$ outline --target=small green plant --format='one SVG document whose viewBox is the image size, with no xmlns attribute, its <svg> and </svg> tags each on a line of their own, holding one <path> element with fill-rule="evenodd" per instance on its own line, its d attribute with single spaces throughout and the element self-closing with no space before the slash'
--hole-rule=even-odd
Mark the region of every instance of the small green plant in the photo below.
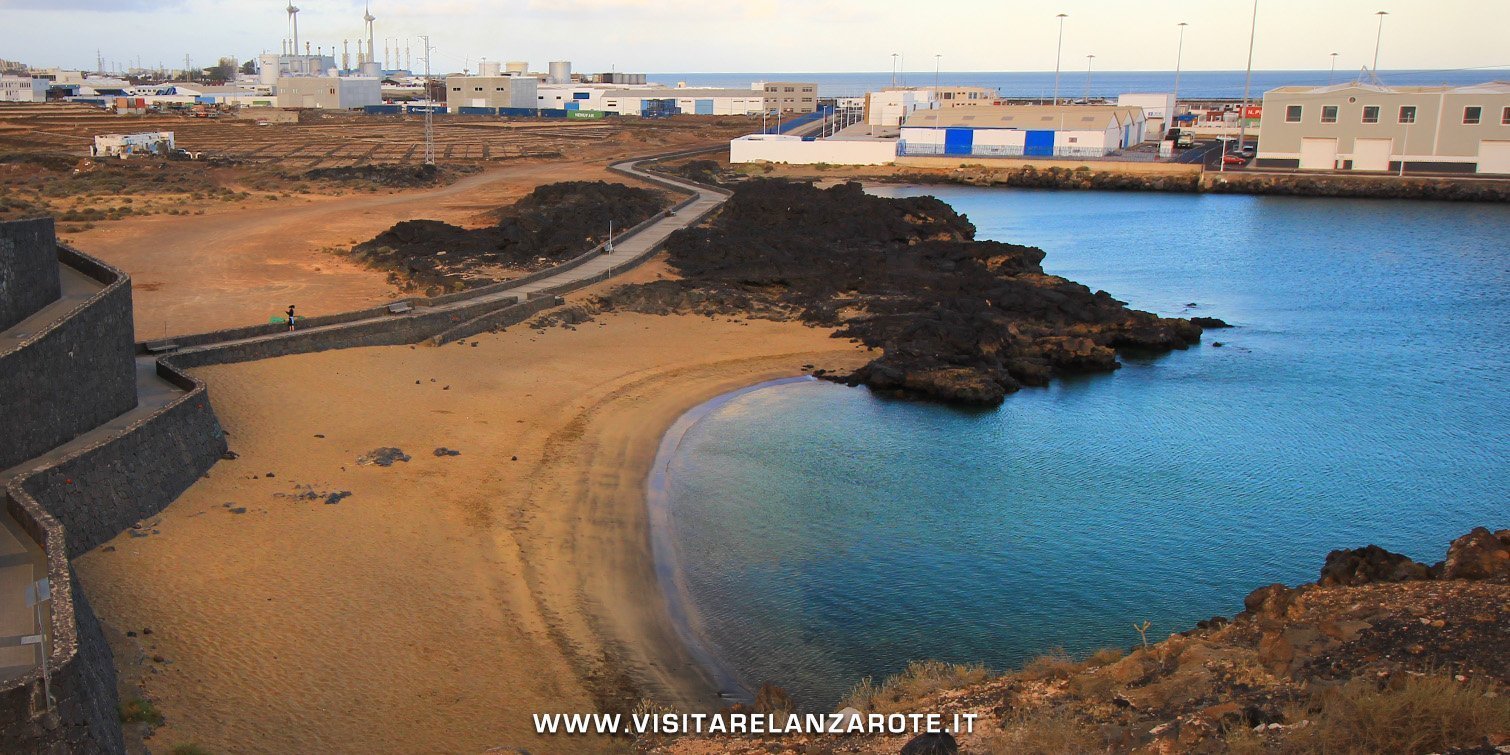
<svg viewBox="0 0 1510 755">
<path fill-rule="evenodd" d="M 1151 626 L 1151 622 L 1146 620 L 1140 625 L 1135 623 L 1131 626 L 1139 633 L 1141 640 L 1143 649 L 1147 650 L 1149 646 L 1147 639 L 1147 632 Z"/>
<path fill-rule="evenodd" d="M 164 717 L 161 712 L 157 710 L 152 702 L 143 698 L 133 698 L 120 704 L 119 714 L 121 721 L 128 723 L 144 723 L 154 726 L 161 725 L 164 721 Z"/>
</svg>

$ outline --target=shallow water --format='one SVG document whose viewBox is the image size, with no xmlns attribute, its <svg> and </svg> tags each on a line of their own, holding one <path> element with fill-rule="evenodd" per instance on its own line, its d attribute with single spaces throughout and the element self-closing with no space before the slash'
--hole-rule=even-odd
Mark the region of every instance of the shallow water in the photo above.
<svg viewBox="0 0 1510 755">
<path fill-rule="evenodd" d="M 1510 359 L 1510 207 L 1467 204 L 909 187 L 877 189 L 883 195 L 935 194 L 970 216 L 982 237 L 1043 247 L 1046 269 L 1160 314 L 1218 316 L 1240 327 L 1207 333 L 1202 346 L 1010 396 L 998 410 L 968 411 L 874 397 L 868 391 L 808 381 L 751 391 L 715 406 L 690 428 L 668 461 L 668 531 L 703 642 L 748 687 L 775 680 L 807 708 L 830 707 L 859 677 L 894 674 L 910 659 L 933 658 L 1008 667 L 1056 646 L 1075 653 L 1138 641 L 1132 623 L 1151 620 L 1150 639 L 1241 609 L 1242 596 L 1263 583 L 1312 581 L 1329 549 L 1375 543 L 1430 563 L 1441 559 L 1447 541 L 1476 525 L 1510 527 Z"/>
</svg>

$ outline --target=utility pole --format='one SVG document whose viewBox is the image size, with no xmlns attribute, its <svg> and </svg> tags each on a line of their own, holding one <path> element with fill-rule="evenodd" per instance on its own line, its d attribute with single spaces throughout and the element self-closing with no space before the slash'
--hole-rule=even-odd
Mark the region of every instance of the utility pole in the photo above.
<svg viewBox="0 0 1510 755">
<path fill-rule="evenodd" d="M 189 54 L 186 53 L 184 60 L 184 65 L 185 77 L 192 80 L 192 68 Z"/>
<path fill-rule="evenodd" d="M 892 53 L 893 62 L 893 66 L 891 80 L 891 86 L 894 87 L 897 85 L 897 81 L 898 53 Z"/>
<path fill-rule="evenodd" d="M 1377 76 L 1378 68 L 1378 63 L 1380 44 L 1382 40 L 1382 26 L 1384 18 L 1389 13 L 1381 10 L 1376 13 L 1378 17 L 1378 31 L 1376 35 L 1376 47 L 1373 60 L 1373 71 L 1375 76 Z"/>
<path fill-rule="evenodd" d="M 431 67 L 431 48 L 429 35 L 421 37 L 424 43 L 425 61 L 425 87 L 427 104 L 424 114 L 424 130 L 425 144 L 424 165 L 435 165 L 435 152 L 433 128 L 433 116 L 434 102 L 432 94 Z"/>
<path fill-rule="evenodd" d="M 1054 82 L 1053 104 L 1057 106 L 1059 102 L 1058 96 L 1059 92 L 1059 86 L 1060 64 L 1062 53 L 1062 44 L 1064 20 L 1068 15 L 1064 13 L 1060 13 L 1055 17 L 1059 20 L 1058 43 L 1056 50 L 1056 60 Z"/>
<path fill-rule="evenodd" d="M 1330 53 L 1331 61 L 1331 68 L 1330 68 L 1328 84 L 1329 86 L 1334 83 L 1336 64 L 1339 53 L 1335 52 Z"/>
</svg>

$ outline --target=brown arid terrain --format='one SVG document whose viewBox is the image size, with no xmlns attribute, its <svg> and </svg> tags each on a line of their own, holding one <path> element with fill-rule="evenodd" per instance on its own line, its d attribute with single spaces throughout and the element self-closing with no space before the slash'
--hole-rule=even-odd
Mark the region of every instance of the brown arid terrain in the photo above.
<svg viewBox="0 0 1510 755">
<path fill-rule="evenodd" d="M 1246 597 L 1244 611 L 1232 618 L 1214 617 L 1191 629 L 1128 651 L 1111 647 L 1079 660 L 1054 652 L 1002 675 L 977 667 L 918 661 L 900 676 L 877 683 L 863 679 L 842 704 L 859 714 L 930 713 L 976 715 L 974 731 L 953 737 L 804 736 L 755 738 L 689 738 L 640 742 L 643 750 L 681 755 L 777 753 L 951 753 L 1456 753 L 1460 755 L 1510 752 L 1510 529 L 1492 533 L 1482 527 L 1452 542 L 1444 561 L 1431 568 L 1373 546 L 1330 553 L 1317 582 L 1292 588 L 1271 584 Z M 780 692 L 768 689 L 760 712 L 781 712 L 793 704 Z"/>
<path fill-rule="evenodd" d="M 386 273 L 353 262 L 339 253 L 405 220 L 432 219 L 472 228 L 497 221 L 493 213 L 542 185 L 565 180 L 624 180 L 605 170 L 609 162 L 630 156 L 717 144 L 752 128 L 748 118 L 686 118 L 572 123 L 459 118 L 437 119 L 438 172 L 430 177 L 421 172 L 423 125 L 418 117 L 310 114 L 300 123 L 259 125 L 253 121 L 198 119 L 178 115 L 118 116 L 77 106 L 0 107 L 0 220 L 50 214 L 59 218 L 61 238 L 124 269 L 132 277 L 139 340 L 260 323 L 294 303 L 306 317 L 372 306 L 401 295 Z M 174 130 L 179 146 L 202 156 L 197 160 L 87 158 L 92 135 L 146 130 Z"/>
<path fill-rule="evenodd" d="M 871 358 L 864 349 L 799 323 L 621 314 L 576 327 L 516 328 L 443 347 L 386 347 L 336 351 L 201 369 L 234 453 L 156 518 L 78 560 L 77 568 L 96 611 L 111 629 L 125 702 L 137 722 L 131 727 L 155 753 L 192 742 L 210 752 L 577 752 L 627 749 L 629 742 L 533 735 L 530 712 L 629 711 L 644 697 L 691 709 L 712 709 L 714 692 L 675 636 L 652 566 L 643 487 L 662 433 L 684 412 L 707 399 L 766 379 L 801 375 L 804 364 L 848 370 Z M 646 282 L 666 273 L 654 262 L 624 278 Z M 400 448 L 408 460 L 367 464 L 384 448 Z"/>
</svg>

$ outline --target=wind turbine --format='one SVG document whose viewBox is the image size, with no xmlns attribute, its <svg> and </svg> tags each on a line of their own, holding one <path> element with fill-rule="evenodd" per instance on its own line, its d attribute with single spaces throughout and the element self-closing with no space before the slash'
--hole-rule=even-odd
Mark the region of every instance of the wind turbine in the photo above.
<svg viewBox="0 0 1510 755">
<path fill-rule="evenodd" d="M 368 36 L 368 43 L 367 47 L 368 51 L 369 59 L 375 59 L 375 53 L 373 25 L 375 18 L 370 11 L 370 2 L 364 7 L 364 15 L 363 19 L 366 24 Z"/>
<path fill-rule="evenodd" d="M 300 10 L 291 3 L 285 8 L 289 16 L 291 26 L 293 41 L 293 46 L 292 53 L 298 55 L 298 44 L 297 15 Z"/>
</svg>

